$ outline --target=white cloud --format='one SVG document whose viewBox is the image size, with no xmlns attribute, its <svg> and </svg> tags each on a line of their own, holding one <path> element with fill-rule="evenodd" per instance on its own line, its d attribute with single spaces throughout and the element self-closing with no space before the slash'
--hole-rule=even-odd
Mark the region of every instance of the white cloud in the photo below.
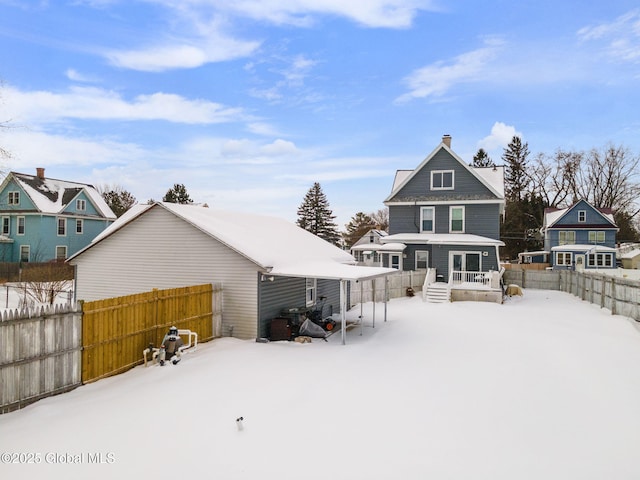
<svg viewBox="0 0 640 480">
<path fill-rule="evenodd" d="M 87 83 L 92 83 L 98 80 L 93 77 L 88 75 L 82 74 L 74 69 L 70 68 L 65 71 L 65 74 L 69 80 L 76 82 Z"/>
<path fill-rule="evenodd" d="M 490 63 L 496 56 L 497 52 L 503 43 L 501 40 L 493 38 L 484 41 L 486 46 L 457 56 L 451 62 L 440 61 L 416 70 L 403 80 L 410 91 L 397 98 L 396 103 L 402 103 L 417 98 L 440 97 L 447 93 L 453 87 L 461 83 L 472 82 L 485 75 L 485 71 Z"/>
<path fill-rule="evenodd" d="M 193 45 L 184 43 L 156 45 L 138 49 L 111 51 L 104 53 L 107 58 L 114 66 L 142 71 L 158 72 L 178 68 L 196 68 L 208 63 L 230 60 L 247 56 L 254 52 L 259 47 L 259 42 L 251 41 L 239 41 L 218 34 L 211 37 L 192 41 Z"/>
<path fill-rule="evenodd" d="M 343 17 L 368 27 L 393 28 L 406 28 L 410 26 L 417 14 L 421 11 L 433 11 L 437 9 L 434 0 L 270 0 L 187 0 L 177 3 L 173 0 L 157 0 L 162 4 L 171 8 L 182 8 L 186 5 L 198 10 L 211 9 L 224 14 L 242 17 L 247 17 L 277 24 L 286 24 L 301 27 L 305 27 L 314 24 L 314 15 L 333 15 Z"/>
<path fill-rule="evenodd" d="M 174 123 L 197 124 L 210 124 L 237 121 L 244 117 L 242 109 L 227 107 L 217 103 L 204 100 L 190 100 L 178 95 L 159 92 L 147 95 L 139 95 L 129 102 L 116 92 L 93 87 L 74 87 L 63 93 L 58 93 L 43 91 L 22 91 L 9 87 L 6 97 L 7 116 L 17 123 L 44 123 L 67 119 L 149 120 L 162 120 Z"/>
<path fill-rule="evenodd" d="M 507 125 L 501 122 L 495 122 L 491 129 L 491 134 L 478 141 L 478 147 L 490 152 L 500 148 L 506 147 L 511 141 L 514 136 L 522 137 L 522 133 L 516 130 L 514 126 Z"/>
<path fill-rule="evenodd" d="M 640 9 L 636 9 L 628 12 L 620 16 L 613 21 L 608 23 L 603 23 L 593 26 L 584 27 L 577 32 L 578 38 L 585 42 L 602 42 L 604 50 L 610 57 L 624 61 L 635 62 L 640 61 Z"/>
</svg>

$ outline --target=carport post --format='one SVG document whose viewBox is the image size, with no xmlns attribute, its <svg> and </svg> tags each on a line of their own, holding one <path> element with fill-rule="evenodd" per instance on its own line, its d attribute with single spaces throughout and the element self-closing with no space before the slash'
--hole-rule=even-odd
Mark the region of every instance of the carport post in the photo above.
<svg viewBox="0 0 640 480">
<path fill-rule="evenodd" d="M 347 295 L 346 280 L 340 280 L 340 294 L 341 316 L 341 330 L 342 344 L 345 345 L 346 343 L 346 313 Z"/>
<path fill-rule="evenodd" d="M 389 296 L 388 289 L 388 276 L 384 275 L 384 284 L 385 290 L 384 296 L 385 294 L 384 305 L 384 322 L 388 321 L 387 320 L 387 305 Z"/>
</svg>

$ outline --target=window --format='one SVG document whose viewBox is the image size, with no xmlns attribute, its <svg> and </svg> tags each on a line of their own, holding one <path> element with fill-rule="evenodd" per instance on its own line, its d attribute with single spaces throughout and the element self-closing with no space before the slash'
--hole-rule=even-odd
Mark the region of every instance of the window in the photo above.
<svg viewBox="0 0 640 480">
<path fill-rule="evenodd" d="M 76 200 L 76 210 L 79 211 L 85 211 L 86 209 L 86 201 L 83 199 L 80 199 Z"/>
<path fill-rule="evenodd" d="M 431 171 L 431 190 L 450 190 L 454 188 L 454 170 L 448 170 L 446 171 Z"/>
<path fill-rule="evenodd" d="M 78 234 L 82 234 L 83 232 L 83 220 L 81 219 L 76 219 L 76 233 Z"/>
<path fill-rule="evenodd" d="M 605 241 L 605 231 L 589 231 L 588 234 L 589 243 L 604 243 Z"/>
<path fill-rule="evenodd" d="M 559 245 L 574 244 L 575 244 L 575 231 L 559 231 Z"/>
<path fill-rule="evenodd" d="M 464 221 L 465 207 L 450 207 L 450 233 L 464 233 Z"/>
<path fill-rule="evenodd" d="M 421 210 L 421 232 L 431 233 L 435 232 L 435 207 L 422 207 Z"/>
<path fill-rule="evenodd" d="M 582 210 L 577 212 L 578 214 L 578 221 L 579 223 L 583 223 L 586 222 L 586 211 Z"/>
<path fill-rule="evenodd" d="M 316 303 L 317 281 L 316 279 L 306 278 L 306 306 L 312 306 Z"/>
<path fill-rule="evenodd" d="M 56 246 L 56 260 L 60 261 L 64 261 L 67 257 L 67 247 L 65 246 Z"/>
<path fill-rule="evenodd" d="M 556 265 L 565 266 L 570 266 L 572 263 L 572 255 L 574 255 L 570 252 L 556 252 Z"/>
<path fill-rule="evenodd" d="M 418 250 L 415 254 L 415 266 L 416 270 L 421 269 L 427 269 L 428 267 L 428 251 L 422 251 Z"/>
<path fill-rule="evenodd" d="M 2 235 L 6 236 L 10 235 L 10 217 L 2 217 Z"/>
<path fill-rule="evenodd" d="M 587 258 L 588 266 L 593 267 L 611 267 L 613 264 L 613 255 L 610 253 L 596 253 L 594 254 L 589 254 Z"/>
<path fill-rule="evenodd" d="M 58 218 L 57 221 L 57 232 L 58 236 L 65 236 L 66 234 L 66 219 L 64 218 Z"/>
<path fill-rule="evenodd" d="M 14 191 L 16 192 L 8 192 L 8 204 L 11 205 L 19 205 L 20 201 L 20 192 Z"/>
<path fill-rule="evenodd" d="M 30 258 L 30 246 L 28 245 L 22 245 L 20 248 L 20 261 L 23 262 L 29 262 Z"/>
<path fill-rule="evenodd" d="M 21 217 L 17 217 L 17 234 L 20 235 L 24 235 L 25 233 L 25 218 L 26 217 L 22 216 Z"/>
</svg>

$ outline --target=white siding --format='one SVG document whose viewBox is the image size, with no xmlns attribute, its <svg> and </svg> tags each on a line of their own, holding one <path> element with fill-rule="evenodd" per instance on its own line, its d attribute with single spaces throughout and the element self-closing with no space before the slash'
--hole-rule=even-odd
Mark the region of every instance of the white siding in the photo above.
<svg viewBox="0 0 640 480">
<path fill-rule="evenodd" d="M 255 338 L 257 334 L 257 267 L 254 263 L 162 208 L 153 208 L 144 214 L 72 261 L 76 266 L 76 299 L 88 301 L 132 294 L 151 290 L 186 286 L 207 283 L 217 283 L 223 285 L 223 305 L 222 336 L 228 336 L 233 325 L 233 336 L 241 338 Z"/>
</svg>

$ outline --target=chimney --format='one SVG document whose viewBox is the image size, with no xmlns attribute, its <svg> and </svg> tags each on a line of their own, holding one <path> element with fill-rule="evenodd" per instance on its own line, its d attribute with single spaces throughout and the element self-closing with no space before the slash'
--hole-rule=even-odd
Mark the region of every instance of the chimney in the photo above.
<svg viewBox="0 0 640 480">
<path fill-rule="evenodd" d="M 451 137 L 449 134 L 445 134 L 442 138 L 442 143 L 444 143 L 447 147 L 451 148 Z"/>
<path fill-rule="evenodd" d="M 37 167 L 39 168 L 36 168 L 37 173 L 37 177 L 42 180 L 46 179 L 45 178 L 45 168 Z"/>
</svg>

